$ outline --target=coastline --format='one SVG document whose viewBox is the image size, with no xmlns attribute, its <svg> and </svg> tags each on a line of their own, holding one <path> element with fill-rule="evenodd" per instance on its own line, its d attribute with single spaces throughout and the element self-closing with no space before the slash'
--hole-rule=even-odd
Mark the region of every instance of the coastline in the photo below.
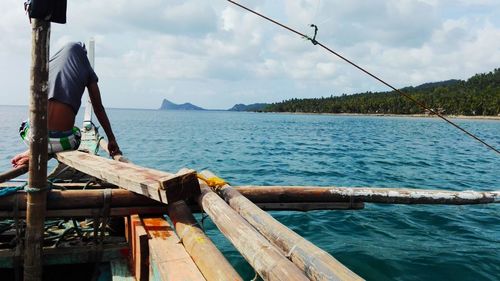
<svg viewBox="0 0 500 281">
<path fill-rule="evenodd" d="M 261 112 L 264 113 L 287 114 L 310 115 L 320 115 L 343 116 L 360 116 L 383 117 L 397 117 L 418 118 L 440 118 L 436 115 L 416 114 L 377 114 L 347 113 L 322 113 L 300 112 Z M 456 115 L 444 115 L 444 117 L 452 119 L 459 119 L 482 120 L 487 120 L 500 121 L 500 116 L 478 116 Z"/>
</svg>

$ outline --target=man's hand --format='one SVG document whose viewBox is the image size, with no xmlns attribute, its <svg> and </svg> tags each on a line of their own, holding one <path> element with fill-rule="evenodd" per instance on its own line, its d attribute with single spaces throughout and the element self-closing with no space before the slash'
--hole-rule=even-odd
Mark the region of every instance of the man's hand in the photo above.
<svg viewBox="0 0 500 281">
<path fill-rule="evenodd" d="M 122 152 L 121 152 L 117 143 L 116 140 L 109 140 L 108 145 L 108 150 L 111 157 L 115 156 L 116 155 L 122 155 Z"/>
</svg>

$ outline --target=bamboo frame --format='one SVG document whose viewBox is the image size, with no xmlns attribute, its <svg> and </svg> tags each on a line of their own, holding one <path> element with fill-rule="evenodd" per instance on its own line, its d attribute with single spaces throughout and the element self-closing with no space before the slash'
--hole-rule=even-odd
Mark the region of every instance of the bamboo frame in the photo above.
<svg viewBox="0 0 500 281">
<path fill-rule="evenodd" d="M 270 215 L 262 210 L 228 184 L 224 184 L 211 188 L 218 194 L 239 214 L 251 225 L 256 229 L 274 245 L 283 251 L 286 255 L 297 267 L 303 271 L 310 280 L 364 280 L 342 264 L 329 254 L 305 239 L 279 222 Z M 209 171 L 202 171 L 201 174 L 205 179 L 216 178 L 214 174 Z"/>
<path fill-rule="evenodd" d="M 204 182 L 200 182 L 201 190 L 201 195 L 198 199 L 198 203 L 209 216 L 214 223 L 218 228 L 229 240 L 261 277 L 265 280 L 281 280 L 285 281 L 292 280 L 310 280 L 294 264 L 284 256 L 283 252 L 277 249 L 264 237 L 234 210 L 221 198 L 208 187 Z"/>
</svg>

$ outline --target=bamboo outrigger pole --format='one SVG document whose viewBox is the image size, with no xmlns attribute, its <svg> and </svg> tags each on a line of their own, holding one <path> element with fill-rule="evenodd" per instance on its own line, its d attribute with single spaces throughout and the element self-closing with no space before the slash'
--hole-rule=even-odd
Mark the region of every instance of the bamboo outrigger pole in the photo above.
<svg viewBox="0 0 500 281">
<path fill-rule="evenodd" d="M 299 268 L 303 271 L 310 280 L 319 281 L 335 280 L 356 281 L 364 280 L 346 267 L 329 254 L 305 239 L 279 222 L 270 215 L 259 208 L 249 200 L 228 184 L 222 181 L 218 186 L 213 188 L 215 192 L 221 196 L 225 201 L 251 225 L 256 229 L 274 245 L 283 251 L 290 260 Z M 211 172 L 206 170 L 201 172 L 202 177 L 209 180 L 218 178 Z"/>
<path fill-rule="evenodd" d="M 183 201 L 178 201 L 168 205 L 168 214 L 179 237 L 185 248 L 207 281 L 241 281 L 243 280 L 211 240 L 207 237 L 194 218 L 188 205 Z"/>
<path fill-rule="evenodd" d="M 24 281 L 37 281 L 42 279 L 42 253 L 44 226 L 46 203 L 47 181 L 48 138 L 47 125 L 47 107 L 49 64 L 50 22 L 44 20 L 32 19 L 32 61 L 30 73 L 30 90 L 31 94 L 30 103 L 30 149 L 27 208 L 25 247 L 24 270 Z"/>
<path fill-rule="evenodd" d="M 440 190 L 400 188 L 349 187 L 329 187 L 307 186 L 241 186 L 236 188 L 238 191 L 253 202 L 316 202 L 360 202 L 375 203 L 398 204 L 437 204 L 456 205 L 477 204 L 500 203 L 500 190 L 492 191 L 476 191 L 472 190 L 464 191 Z"/>
<path fill-rule="evenodd" d="M 200 181 L 201 194 L 198 198 L 198 203 L 224 235 L 235 247 L 262 278 L 263 280 L 276 281 L 286 281 L 290 280 L 303 281 L 309 280 L 301 270 L 285 257 L 283 253 L 276 248 L 254 228 L 246 221 L 221 198 L 211 190 L 209 186 Z"/>
</svg>

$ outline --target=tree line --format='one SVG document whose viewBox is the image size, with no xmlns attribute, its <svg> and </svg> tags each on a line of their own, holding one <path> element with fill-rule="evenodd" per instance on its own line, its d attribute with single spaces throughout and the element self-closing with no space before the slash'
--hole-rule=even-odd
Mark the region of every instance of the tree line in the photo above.
<svg viewBox="0 0 500 281">
<path fill-rule="evenodd" d="M 489 73 L 477 74 L 467 80 L 450 80 L 432 83 L 428 83 L 415 87 L 407 87 L 400 90 L 434 110 L 447 115 L 465 115 L 472 116 L 476 115 L 495 116 L 500 114 L 500 69 L 496 69 Z M 296 98 L 268 105 L 261 110 L 265 112 L 290 112 L 313 113 L 348 113 L 371 114 L 425 114 L 425 110 L 412 101 L 400 95 L 394 91 L 388 92 L 368 92 L 350 95 L 346 95 L 317 98 L 300 99 Z"/>
</svg>

